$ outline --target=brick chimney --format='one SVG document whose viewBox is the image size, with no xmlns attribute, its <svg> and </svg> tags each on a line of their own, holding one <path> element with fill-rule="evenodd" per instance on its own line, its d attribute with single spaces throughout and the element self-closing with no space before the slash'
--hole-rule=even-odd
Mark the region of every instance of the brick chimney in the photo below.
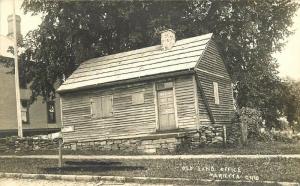
<svg viewBox="0 0 300 186">
<path fill-rule="evenodd" d="M 9 15 L 7 19 L 8 23 L 8 32 L 7 36 L 9 37 L 13 37 L 13 23 L 14 23 L 13 19 L 13 15 Z M 21 17 L 18 15 L 16 15 L 16 27 L 17 37 L 20 38 L 21 38 L 21 27 L 20 25 L 21 21 Z"/>
<path fill-rule="evenodd" d="M 167 29 L 169 30 L 165 30 L 161 32 L 161 45 L 163 50 L 168 50 L 172 48 L 175 44 L 176 40 L 175 35 L 175 31 L 171 30 L 173 29 Z"/>
</svg>

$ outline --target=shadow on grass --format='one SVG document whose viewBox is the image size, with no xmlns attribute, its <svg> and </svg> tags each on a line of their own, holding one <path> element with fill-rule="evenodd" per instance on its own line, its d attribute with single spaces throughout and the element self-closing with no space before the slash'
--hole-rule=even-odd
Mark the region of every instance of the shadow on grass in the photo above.
<svg viewBox="0 0 300 186">
<path fill-rule="evenodd" d="M 61 168 L 57 167 L 53 167 L 45 168 L 44 171 L 48 173 L 63 173 L 74 172 L 72 173 L 78 172 L 82 173 L 87 172 L 99 172 L 118 171 L 131 171 L 142 170 L 146 170 L 146 168 L 142 166 L 130 166 L 124 165 L 123 166 L 121 162 L 105 161 L 107 162 L 99 161 L 68 161 L 64 162 L 64 166 Z"/>
</svg>

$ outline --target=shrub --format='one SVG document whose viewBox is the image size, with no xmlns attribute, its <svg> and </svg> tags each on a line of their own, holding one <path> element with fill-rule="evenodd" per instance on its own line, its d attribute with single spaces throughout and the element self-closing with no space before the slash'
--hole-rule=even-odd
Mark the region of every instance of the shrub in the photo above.
<svg viewBox="0 0 300 186">
<path fill-rule="evenodd" d="M 293 140 L 293 136 L 291 135 L 289 131 L 285 130 L 286 131 L 276 131 L 272 132 L 272 134 L 274 138 L 274 140 L 282 142 L 284 142 L 290 143 L 297 140 Z"/>
<path fill-rule="evenodd" d="M 269 142 L 267 141 L 273 141 L 274 139 L 274 138 L 273 134 L 269 131 L 264 131 L 266 132 L 259 132 L 259 136 L 258 134 L 257 139 L 259 141 Z"/>
<path fill-rule="evenodd" d="M 243 107 L 243 108 L 238 111 L 240 112 L 235 113 L 235 115 L 232 120 L 231 128 L 228 133 L 228 143 L 231 144 L 237 143 L 239 144 L 241 143 L 242 131 L 241 133 L 242 127 L 240 126 L 247 126 L 247 139 L 252 139 L 262 141 L 272 141 L 273 139 L 272 134 L 268 131 L 261 131 L 262 128 L 264 128 L 261 112 L 255 109 L 246 107 Z"/>
<path fill-rule="evenodd" d="M 240 144 L 241 132 L 239 116 L 240 115 L 236 112 L 233 117 L 231 121 L 231 125 L 229 129 L 228 127 L 227 134 L 227 142 L 229 145 Z"/>
<path fill-rule="evenodd" d="M 248 138 L 256 139 L 259 137 L 260 133 L 260 128 L 262 128 L 264 127 L 262 118 L 261 113 L 261 112 L 255 109 L 247 107 L 242 107 L 244 108 L 240 109 L 240 122 L 246 125 L 247 126 L 248 134 Z"/>
</svg>

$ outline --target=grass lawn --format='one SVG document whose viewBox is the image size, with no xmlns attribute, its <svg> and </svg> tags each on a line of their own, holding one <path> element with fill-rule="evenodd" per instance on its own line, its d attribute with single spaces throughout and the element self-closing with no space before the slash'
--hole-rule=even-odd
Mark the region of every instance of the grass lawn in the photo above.
<svg viewBox="0 0 300 186">
<path fill-rule="evenodd" d="M 45 159 L 10 159 L 0 158 L 0 172 L 34 173 L 67 174 L 77 174 L 100 175 L 135 177 L 151 177 L 174 178 L 188 178 L 196 180 L 203 179 L 232 180 L 238 180 L 258 182 L 262 180 L 266 181 L 287 181 L 300 182 L 300 159 L 282 158 L 247 159 L 240 158 L 238 159 L 233 158 L 227 159 L 185 159 L 153 160 L 105 160 L 101 161 L 97 160 L 64 160 L 64 167 L 60 170 L 57 166 L 57 160 Z"/>
</svg>

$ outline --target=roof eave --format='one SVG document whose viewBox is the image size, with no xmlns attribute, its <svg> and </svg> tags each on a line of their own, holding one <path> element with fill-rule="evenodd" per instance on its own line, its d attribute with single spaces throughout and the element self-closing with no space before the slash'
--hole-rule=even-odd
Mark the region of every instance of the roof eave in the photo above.
<svg viewBox="0 0 300 186">
<path fill-rule="evenodd" d="M 62 86 L 57 89 L 56 92 L 59 94 L 61 94 L 73 92 L 81 90 L 93 89 L 94 88 L 105 87 L 114 86 L 126 83 L 133 83 L 143 81 L 147 81 L 152 80 L 159 79 L 163 77 L 172 77 L 180 75 L 192 74 L 196 73 L 195 72 L 194 68 L 189 68 L 191 69 L 187 69 L 173 72 L 164 73 L 160 74 L 152 75 L 141 77 L 123 80 L 111 82 L 109 82 L 101 84 L 96 84 L 79 87 L 70 89 L 61 89 Z"/>
</svg>

